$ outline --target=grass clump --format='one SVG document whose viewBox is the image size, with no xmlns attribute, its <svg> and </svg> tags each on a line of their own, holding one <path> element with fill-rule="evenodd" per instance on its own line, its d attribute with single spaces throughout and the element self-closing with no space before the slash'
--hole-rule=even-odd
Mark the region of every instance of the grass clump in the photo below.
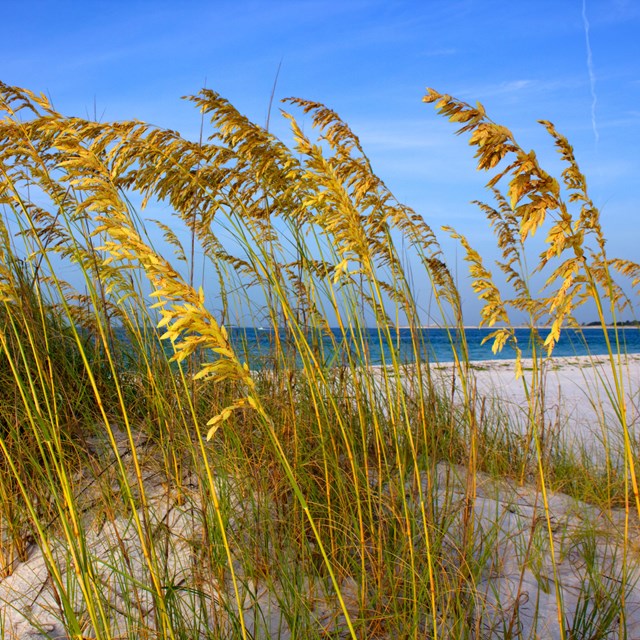
<svg viewBox="0 0 640 640">
<path fill-rule="evenodd" d="M 291 147 L 251 122 L 210 89 L 190 98 L 212 125 L 210 138 L 196 143 L 140 122 L 101 123 L 60 115 L 42 96 L 1 84 L 0 156 L 1 258 L 0 285 L 0 467 L 0 590 L 13 587 L 35 554 L 42 558 L 50 586 L 27 607 L 19 596 L 2 614 L 4 629 L 27 625 L 62 629 L 72 637 L 254 638 L 259 637 L 535 637 L 605 637 L 625 630 L 637 578 L 631 536 L 640 512 L 623 351 L 617 331 L 608 346 L 609 377 L 601 381 L 617 417 L 604 431 L 599 470 L 561 444 L 546 407 L 544 379 L 561 332 L 581 305 L 591 300 L 602 321 L 629 303 L 612 274 L 638 278 L 638 264 L 608 257 L 598 216 L 567 140 L 544 122 L 567 167 L 558 182 L 518 146 L 511 132 L 489 120 L 483 110 L 430 90 L 425 98 L 470 135 L 481 170 L 498 170 L 488 183 L 498 205 L 480 204 L 497 236 L 503 260 L 498 264 L 514 294 L 507 298 L 466 237 L 449 229 L 465 250 L 474 288 L 483 301 L 482 324 L 491 327 L 494 352 L 510 344 L 528 401 L 522 426 L 481 396 L 468 355 L 460 297 L 435 234 L 423 218 L 398 202 L 375 174 L 358 138 L 336 114 L 321 104 L 292 98 L 286 107 L 310 119 L 319 139 L 313 141 L 290 112 Z M 424 270 L 452 344 L 457 345 L 448 378 L 430 366 L 407 260 Z M 527 316 L 534 358 L 525 365 L 511 318 L 514 311 Z M 548 236 L 533 272 L 527 271 L 530 238 L 544 227 Z M 141 220 L 140 210 L 163 204 L 171 209 L 172 224 Z M 572 499 L 590 500 L 588 519 L 575 515 Z M 410 337 L 409 363 L 400 347 L 402 325 Z M 159 234 L 174 257 L 156 248 L 150 237 Z M 534 295 L 536 272 L 543 274 L 543 295 Z M 202 282 L 196 282 L 197 250 L 203 258 Z M 567 558 L 573 552 L 581 560 L 570 576 Z M 552 325 L 547 339 L 539 337 L 542 324 Z"/>
</svg>

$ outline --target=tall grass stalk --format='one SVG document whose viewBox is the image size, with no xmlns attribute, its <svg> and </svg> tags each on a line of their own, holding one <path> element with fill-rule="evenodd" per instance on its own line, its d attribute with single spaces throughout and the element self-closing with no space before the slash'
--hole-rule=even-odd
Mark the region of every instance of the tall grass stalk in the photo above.
<svg viewBox="0 0 640 640">
<path fill-rule="evenodd" d="M 559 181 L 544 171 L 533 152 L 524 153 L 509 130 L 490 121 L 484 111 L 429 89 L 425 99 L 469 135 L 481 170 L 494 171 L 488 186 L 497 204 L 478 203 L 496 234 L 505 289 L 462 233 L 445 228 L 464 248 L 474 289 L 483 301 L 481 325 L 491 327 L 494 352 L 511 347 L 528 402 L 525 430 L 480 398 L 469 356 L 461 298 L 435 233 L 422 216 L 397 202 L 373 169 L 357 136 L 333 111 L 318 103 L 291 98 L 282 113 L 292 129 L 289 146 L 246 118 L 211 89 L 189 98 L 202 113 L 203 130 L 197 143 L 138 121 L 103 123 L 61 115 L 41 95 L 0 84 L 0 452 L 0 571 L 6 582 L 37 552 L 44 557 L 57 611 L 50 611 L 71 637 L 251 638 L 256 637 L 488 637 L 498 628 L 502 637 L 517 637 L 524 627 L 525 578 L 550 566 L 557 617 L 557 638 L 603 637 L 626 624 L 626 596 L 635 588 L 634 549 L 628 540 L 640 514 L 636 469 L 636 446 L 628 415 L 623 346 L 617 333 L 608 346 L 612 385 L 602 384 L 619 422 L 602 425 L 604 474 L 552 440 L 545 398 L 545 376 L 563 327 L 576 325 L 575 310 L 590 301 L 603 324 L 631 302 L 613 276 L 639 278 L 638 264 L 608 257 L 599 218 L 567 140 L 544 122 L 566 166 Z M 571 610 L 564 566 L 572 524 L 558 529 L 557 490 L 570 487 L 574 499 L 590 500 L 615 522 L 615 506 L 625 507 L 622 556 L 619 593 L 602 616 L 593 614 L 592 601 L 605 596 L 597 576 L 601 533 L 595 525 L 584 532 L 585 566 L 580 598 Z M 452 379 L 441 381 L 429 361 L 414 284 L 425 277 L 453 348 Z M 513 602 L 495 581 L 510 543 L 521 560 Z M 531 481 L 536 489 L 532 519 L 509 538 L 503 530 Z M 525 370 L 514 326 L 526 316 L 534 351 L 530 371 Z M 490 476 L 500 474 L 509 497 L 495 503 L 493 520 L 483 510 Z M 141 212 L 165 206 L 173 213 L 171 221 L 145 221 Z M 409 327 L 412 349 L 407 363 L 399 349 L 400 326 Z M 544 230 L 546 241 L 531 270 L 531 238 Z M 536 613 L 528 627 L 533 637 L 548 621 Z M 258 353 L 257 327 L 270 345 Z M 195 266 L 201 252 L 205 264 L 198 284 Z M 248 327 L 244 347 L 233 324 Z M 310 119 L 316 140 L 304 133 L 303 119 Z M 538 499 L 544 514 L 544 533 L 538 526 Z M 552 329 L 544 341 L 538 329 L 547 323 Z M 382 354 L 382 365 L 374 366 L 372 351 Z M 614 446 L 616 429 L 622 438 L 622 452 Z"/>
</svg>

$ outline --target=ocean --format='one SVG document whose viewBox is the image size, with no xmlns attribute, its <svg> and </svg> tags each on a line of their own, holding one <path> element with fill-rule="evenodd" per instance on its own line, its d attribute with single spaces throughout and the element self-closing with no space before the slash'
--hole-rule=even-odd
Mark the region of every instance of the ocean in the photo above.
<svg viewBox="0 0 640 640">
<path fill-rule="evenodd" d="M 378 328 L 369 328 L 354 334 L 346 341 L 338 329 L 332 329 L 331 335 L 315 336 L 317 351 L 323 354 L 326 365 L 345 363 L 348 351 L 355 353 L 364 348 L 368 351 L 370 364 L 390 364 L 393 353 L 400 362 L 409 364 L 415 360 L 410 329 L 392 330 L 392 342 L 387 341 Z M 276 341 L 275 331 L 271 329 L 234 327 L 229 330 L 231 341 L 239 354 L 254 368 L 268 363 Z M 603 355 L 608 352 L 604 330 L 599 327 L 586 327 L 582 329 L 564 329 L 552 355 L 556 357 Z M 452 342 L 448 330 L 440 328 L 423 328 L 417 331 L 425 361 L 448 362 L 454 360 L 454 348 L 459 351 L 460 335 L 456 330 L 451 330 Z M 483 339 L 495 329 L 477 328 L 464 328 L 470 360 L 502 360 L 516 357 L 513 348 L 508 344 L 497 354 L 492 353 L 492 341 L 482 344 Z M 640 353 L 640 327 L 624 327 L 617 330 L 621 352 Z M 515 328 L 515 335 L 524 357 L 531 357 L 531 331 L 527 328 Z M 608 327 L 607 333 L 615 351 L 616 338 L 615 330 Z M 287 332 L 280 329 L 278 339 L 287 345 Z M 549 334 L 549 329 L 539 329 L 542 340 Z"/>
</svg>

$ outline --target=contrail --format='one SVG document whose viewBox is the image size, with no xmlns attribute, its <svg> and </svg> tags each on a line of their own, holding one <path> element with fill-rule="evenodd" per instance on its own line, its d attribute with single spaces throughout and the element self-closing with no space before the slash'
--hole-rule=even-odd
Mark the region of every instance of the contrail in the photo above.
<svg viewBox="0 0 640 640">
<path fill-rule="evenodd" d="M 596 118 L 596 113 L 597 97 L 595 87 L 596 82 L 593 67 L 592 53 L 589 35 L 589 23 L 587 18 L 586 5 L 586 0 L 583 0 L 582 5 L 582 15 L 584 27 L 587 53 L 587 66 L 590 82 L 590 89 L 592 101 L 591 104 L 591 118 L 595 141 L 597 145 L 599 140 L 599 135 Z"/>
</svg>

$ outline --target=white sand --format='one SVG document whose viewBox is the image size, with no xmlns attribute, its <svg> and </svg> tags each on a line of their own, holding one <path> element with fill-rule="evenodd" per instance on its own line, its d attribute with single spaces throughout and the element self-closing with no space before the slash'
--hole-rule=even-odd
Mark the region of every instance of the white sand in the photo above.
<svg viewBox="0 0 640 640">
<path fill-rule="evenodd" d="M 605 437 L 613 448 L 621 446 L 623 435 L 622 422 L 619 414 L 616 389 L 610 361 L 606 356 L 577 357 L 556 357 L 544 365 L 544 402 L 545 428 L 578 449 L 584 449 L 595 455 L 602 450 Z M 471 365 L 478 398 L 485 398 L 486 407 L 508 414 L 514 424 L 523 431 L 527 429 L 529 405 L 525 388 L 531 384 L 532 372 L 532 361 L 524 359 L 522 363 L 524 374 L 520 380 L 515 377 L 515 360 L 474 361 Z M 626 403 L 626 423 L 633 438 L 640 427 L 640 354 L 625 355 L 618 368 L 618 377 L 621 391 Z M 451 385 L 454 364 L 445 363 L 431 365 L 441 385 Z M 458 381 L 456 386 L 457 394 L 462 393 Z"/>
<path fill-rule="evenodd" d="M 554 525 L 553 543 L 549 540 L 537 488 L 496 481 L 483 474 L 477 474 L 477 496 L 473 505 L 478 540 L 477 557 L 485 567 L 478 579 L 478 621 L 483 637 L 505 637 L 504 630 L 511 625 L 518 637 L 559 639 L 556 593 L 562 594 L 566 628 L 574 627 L 573 637 L 589 637 L 609 608 L 624 599 L 625 617 L 614 619 L 608 629 L 613 637 L 640 638 L 640 572 L 637 549 L 634 543 L 623 552 L 625 537 L 637 541 L 640 531 L 636 517 L 628 530 L 623 511 L 604 512 L 560 494 L 549 493 L 550 522 Z M 227 599 L 232 610 L 235 605 L 230 585 L 210 580 L 211 592 L 203 590 L 198 552 L 203 540 L 201 516 L 205 508 L 195 480 L 185 477 L 180 501 L 161 476 L 151 470 L 143 477 L 150 508 L 147 517 L 163 541 L 157 540 L 158 548 L 165 544 L 167 573 L 181 589 L 176 591 L 175 605 L 186 613 L 194 610 L 190 587 L 198 586 L 206 605 L 192 637 L 203 637 L 217 625 L 225 633 L 228 615 L 220 604 Z M 621 429 L 605 390 L 611 389 L 612 375 L 603 358 L 557 358 L 550 365 L 545 378 L 547 418 L 580 445 L 596 445 L 605 430 L 611 438 L 619 437 Z M 33 544 L 26 559 L 15 564 L 12 575 L 0 579 L 0 636 L 15 639 L 67 640 L 63 617 L 41 548 Z M 109 605 L 108 617 L 113 631 L 124 637 L 128 631 L 125 598 L 119 566 L 133 566 L 131 582 L 149 583 L 141 546 L 130 518 L 118 516 L 106 522 L 101 509 L 87 515 L 86 550 L 100 576 Z M 240 575 L 242 603 L 251 637 L 292 639 L 281 597 L 275 587 Z M 526 425 L 526 397 L 522 380 L 516 380 L 513 361 L 473 362 L 473 372 L 478 393 L 494 400 L 497 407 Z M 459 549 L 467 486 L 464 469 L 443 463 L 438 464 L 435 503 L 451 524 L 445 534 L 449 549 Z M 312 613 L 331 636 L 346 637 L 344 619 L 334 594 L 325 593 L 316 577 L 305 576 L 301 596 L 314 603 Z M 640 355 L 625 358 L 623 379 L 631 426 L 637 426 L 640 382 Z M 79 607 L 82 599 L 67 550 L 62 540 L 50 540 L 64 580 Z M 348 576 L 342 584 L 342 597 L 351 616 L 359 616 L 358 582 Z M 232 481 L 229 488 L 235 519 L 241 523 L 252 500 L 236 498 Z M 431 365 L 443 385 L 451 384 L 453 365 Z M 434 478 L 423 473 L 422 495 L 428 495 Z M 128 442 L 122 433 L 113 433 L 125 453 Z M 591 630 L 580 628 L 580 620 L 593 622 Z M 551 564 L 551 543 L 555 548 L 556 567 Z M 605 590 L 597 600 L 595 589 Z M 412 483 L 407 495 L 411 506 Z M 593 548 L 583 542 L 593 538 Z M 141 444 L 139 454 L 149 445 Z"/>
</svg>

